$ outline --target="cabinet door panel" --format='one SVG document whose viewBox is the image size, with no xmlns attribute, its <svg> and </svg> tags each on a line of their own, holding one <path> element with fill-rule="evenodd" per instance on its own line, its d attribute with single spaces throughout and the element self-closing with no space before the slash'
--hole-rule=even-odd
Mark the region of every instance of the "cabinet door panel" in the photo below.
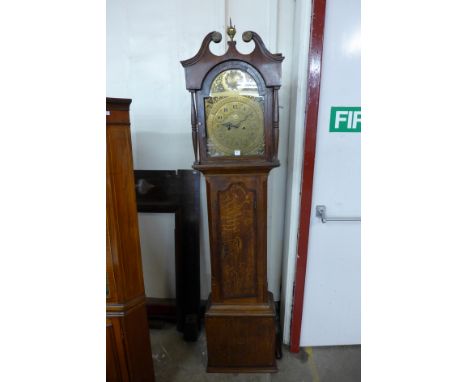
<svg viewBox="0 0 468 382">
<path fill-rule="evenodd" d="M 255 227 L 256 215 L 256 190 L 249 189 L 242 183 L 233 183 L 225 190 L 218 192 L 219 213 L 220 260 L 223 298 L 255 297 L 257 292 L 256 283 L 256 274 L 255 253 L 257 236 Z"/>
<path fill-rule="evenodd" d="M 218 174 L 207 176 L 207 189 L 209 194 L 210 232 L 212 271 L 212 302 L 246 303 L 267 302 L 266 267 L 266 175 L 261 174 L 249 175 Z"/>
</svg>

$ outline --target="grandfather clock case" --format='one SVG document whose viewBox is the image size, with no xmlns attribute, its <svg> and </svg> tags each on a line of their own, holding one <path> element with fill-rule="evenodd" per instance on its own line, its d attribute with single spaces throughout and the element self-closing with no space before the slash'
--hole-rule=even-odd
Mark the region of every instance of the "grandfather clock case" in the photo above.
<svg viewBox="0 0 468 382">
<path fill-rule="evenodd" d="M 207 372 L 273 372 L 277 371 L 275 355 L 275 307 L 272 293 L 268 292 L 267 273 L 267 181 L 270 170 L 280 165 L 277 157 L 279 133 L 279 116 L 278 93 L 281 83 L 281 64 L 284 58 L 281 54 L 273 54 L 268 51 L 259 35 L 251 31 L 244 32 L 242 37 L 245 42 L 251 42 L 256 45 L 250 54 L 243 55 L 236 49 L 235 28 L 230 26 L 227 31 L 229 38 L 227 51 L 221 56 L 214 55 L 209 48 L 211 42 L 218 43 L 222 40 L 220 32 L 211 32 L 205 37 L 197 54 L 193 58 L 180 62 L 185 69 L 186 87 L 191 94 L 191 113 L 193 146 L 195 157 L 193 168 L 202 172 L 206 178 L 211 259 L 211 291 L 205 316 L 208 357 Z"/>
</svg>

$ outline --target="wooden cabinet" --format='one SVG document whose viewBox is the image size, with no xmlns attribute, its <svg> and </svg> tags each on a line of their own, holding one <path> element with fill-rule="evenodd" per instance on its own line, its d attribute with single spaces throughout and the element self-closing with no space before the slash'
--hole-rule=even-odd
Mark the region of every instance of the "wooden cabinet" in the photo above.
<svg viewBox="0 0 468 382">
<path fill-rule="evenodd" d="M 106 284 L 106 317 L 107 381 L 154 381 L 154 374 L 148 324 L 147 319 L 138 226 L 134 180 L 130 130 L 129 109 L 131 100 L 124 99 L 106 98 L 106 121 L 106 247 L 107 251 Z"/>
</svg>

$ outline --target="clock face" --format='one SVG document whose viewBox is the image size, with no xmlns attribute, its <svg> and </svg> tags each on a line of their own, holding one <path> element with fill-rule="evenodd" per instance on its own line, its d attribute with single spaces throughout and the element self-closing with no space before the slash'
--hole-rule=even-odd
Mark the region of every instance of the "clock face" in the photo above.
<svg viewBox="0 0 468 382">
<path fill-rule="evenodd" d="M 215 78 L 211 86 L 210 97 L 205 98 L 205 109 L 208 153 L 210 157 L 223 156 L 248 156 L 263 155 L 265 151 L 263 109 L 263 97 L 259 96 L 256 82 L 248 73 L 236 69 L 223 71 Z"/>
</svg>

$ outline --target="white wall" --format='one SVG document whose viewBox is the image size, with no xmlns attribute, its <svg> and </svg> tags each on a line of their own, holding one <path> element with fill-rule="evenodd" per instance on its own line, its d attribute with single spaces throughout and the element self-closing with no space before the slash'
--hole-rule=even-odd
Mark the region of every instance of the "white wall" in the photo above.
<svg viewBox="0 0 468 382">
<path fill-rule="evenodd" d="M 132 138 L 135 169 L 169 169 L 190 168 L 193 161 L 190 118 L 190 97 L 185 88 L 184 73 L 179 61 L 191 57 L 198 51 L 203 37 L 212 30 L 223 32 L 223 44 L 212 44 L 213 53 L 222 54 L 225 48 L 224 35 L 226 24 L 231 16 L 238 31 L 237 38 L 239 50 L 245 52 L 251 49 L 240 39 L 243 31 L 250 29 L 259 33 L 270 51 L 283 53 L 286 58 L 283 64 L 283 85 L 279 93 L 280 115 L 280 137 L 279 156 L 282 166 L 272 171 L 269 180 L 268 227 L 268 272 L 269 288 L 274 294 L 275 300 L 279 300 L 282 260 L 285 205 L 290 94 L 291 90 L 291 70 L 296 70 L 292 57 L 295 0 L 263 0 L 259 1 L 243 0 L 205 0 L 201 1 L 177 0 L 158 2 L 147 0 L 113 0 L 107 2 L 107 96 L 133 98 L 131 108 Z M 165 239 L 173 229 L 173 219 L 162 214 L 140 215 L 139 220 L 141 235 L 146 294 L 152 297 L 173 297 L 173 271 L 167 268 L 167 264 L 173 264 L 173 245 L 167 240 L 162 240 L 156 229 L 166 233 Z M 207 298 L 210 288 L 210 271 L 205 189 L 202 178 L 201 275 L 201 298 Z"/>
<path fill-rule="evenodd" d="M 174 237 L 175 215 L 166 213 L 139 213 L 138 215 L 141 251 L 146 256 L 142 256 L 145 288 L 148 296 L 155 297 L 168 296 L 175 297 L 175 271 L 174 260 L 175 246 Z M 154 276 L 157 270 L 157 277 Z M 152 295 L 148 294 L 149 291 Z"/>
<path fill-rule="evenodd" d="M 360 216 L 360 133 L 329 133 L 330 110 L 331 106 L 360 106 L 360 0 L 327 0 L 325 23 L 321 86 L 317 133 L 317 139 L 312 207 L 301 336 L 300 345 L 305 346 L 360 344 L 360 222 L 330 222 L 323 224 L 315 215 L 315 206 L 326 205 L 328 215 L 351 216 Z"/>
</svg>

